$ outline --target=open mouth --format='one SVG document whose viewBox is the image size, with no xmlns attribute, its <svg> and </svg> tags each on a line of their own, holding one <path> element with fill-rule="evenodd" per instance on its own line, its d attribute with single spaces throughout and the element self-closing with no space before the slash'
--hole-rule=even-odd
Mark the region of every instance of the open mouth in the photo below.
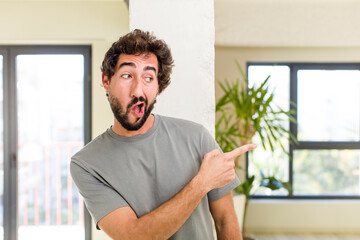
<svg viewBox="0 0 360 240">
<path fill-rule="evenodd" d="M 145 103 L 141 102 L 141 103 L 136 104 L 132 107 L 131 112 L 133 113 L 139 118 L 143 116 L 145 111 Z"/>
</svg>

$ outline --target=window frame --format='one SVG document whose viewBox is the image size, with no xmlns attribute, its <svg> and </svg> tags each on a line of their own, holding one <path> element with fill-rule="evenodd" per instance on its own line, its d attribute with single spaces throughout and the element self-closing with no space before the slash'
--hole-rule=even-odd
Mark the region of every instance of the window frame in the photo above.
<svg viewBox="0 0 360 240">
<path fill-rule="evenodd" d="M 297 72 L 299 70 L 360 70 L 360 63 L 340 63 L 318 62 L 314 63 L 290 62 L 247 62 L 247 78 L 248 76 L 248 70 L 250 66 L 289 66 L 290 74 L 289 78 L 290 82 L 289 87 L 290 85 L 289 93 L 291 102 L 295 103 L 295 106 L 289 103 L 289 109 L 294 111 L 293 117 L 297 120 L 298 113 L 296 107 L 298 103 L 297 95 L 298 89 L 297 90 L 298 85 Z M 290 155 L 289 160 L 289 174 L 288 178 L 292 187 L 293 185 L 293 156 L 295 150 L 342 150 L 346 149 L 355 150 L 360 150 L 360 141 L 299 141 L 298 144 L 290 144 L 289 140 L 289 151 Z M 299 195 L 285 196 L 273 195 L 269 196 L 261 195 L 254 195 L 253 198 L 295 199 L 360 199 L 360 194 L 358 195 Z M 295 123 L 289 121 L 289 128 L 291 132 L 297 139 L 298 125 Z M 249 159 L 247 153 L 246 158 L 246 177 L 248 177 L 248 171 Z"/>
<path fill-rule="evenodd" d="M 20 54 L 24 55 L 29 54 L 35 55 L 38 54 L 80 54 L 84 56 L 84 136 L 84 145 L 91 141 L 91 94 L 92 90 L 91 81 L 91 45 L 0 45 L 0 54 L 3 55 L 3 93 L 4 99 L 3 101 L 4 121 L 4 196 L 3 206 L 4 210 L 4 240 L 17 240 L 18 236 L 17 229 L 17 217 L 18 213 L 17 206 L 17 133 L 17 113 L 16 78 L 16 56 Z M 85 240 L 91 240 L 91 216 L 84 205 L 84 218 Z"/>
</svg>

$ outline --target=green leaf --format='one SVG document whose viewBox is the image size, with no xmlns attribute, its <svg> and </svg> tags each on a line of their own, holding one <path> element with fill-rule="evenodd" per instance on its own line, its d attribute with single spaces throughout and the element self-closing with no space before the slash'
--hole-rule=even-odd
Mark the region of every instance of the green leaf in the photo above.
<svg viewBox="0 0 360 240">
<path fill-rule="evenodd" d="M 225 151 L 230 151 L 238 145 L 238 143 L 249 136 L 244 136 L 244 130 L 253 129 L 260 138 L 263 149 L 270 148 L 273 153 L 280 147 L 283 152 L 288 154 L 280 139 L 288 138 L 291 144 L 297 142 L 296 136 L 293 136 L 290 131 L 284 128 L 286 122 L 296 123 L 296 118 L 295 114 L 296 104 L 290 101 L 290 110 L 286 111 L 274 105 L 275 94 L 269 88 L 270 75 L 265 78 L 260 84 L 255 84 L 252 86 L 248 86 L 248 80 L 246 74 L 237 60 L 234 61 L 239 71 L 239 77 L 232 82 L 226 80 L 218 83 L 223 92 L 216 104 L 216 109 L 218 120 L 215 125 L 216 131 L 216 138 L 221 148 Z M 255 177 L 251 176 L 236 189 L 249 197 L 258 184 L 254 182 Z M 269 176 L 263 183 L 268 188 L 273 190 L 281 186 L 286 187 L 286 184 Z M 245 129 L 239 129 L 240 126 Z M 271 170 L 268 172 L 275 172 Z"/>
</svg>

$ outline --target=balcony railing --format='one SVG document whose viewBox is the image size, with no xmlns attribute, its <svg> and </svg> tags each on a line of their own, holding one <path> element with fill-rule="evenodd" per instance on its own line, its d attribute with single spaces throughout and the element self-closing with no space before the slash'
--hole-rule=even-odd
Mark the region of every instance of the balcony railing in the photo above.
<svg viewBox="0 0 360 240">
<path fill-rule="evenodd" d="M 19 145 L 19 176 L 19 201 L 18 205 L 19 209 L 19 226 L 43 226 L 84 225 L 84 217 L 83 200 L 73 183 L 70 173 L 70 162 L 71 156 L 77 152 L 83 145 L 83 142 L 58 142 L 47 145 L 28 143 Z"/>
</svg>

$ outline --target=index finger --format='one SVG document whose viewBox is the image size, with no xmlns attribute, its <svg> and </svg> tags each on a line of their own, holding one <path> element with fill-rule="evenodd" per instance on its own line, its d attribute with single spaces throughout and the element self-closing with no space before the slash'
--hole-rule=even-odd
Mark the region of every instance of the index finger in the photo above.
<svg viewBox="0 0 360 240">
<path fill-rule="evenodd" d="M 228 159 L 233 159 L 238 156 L 239 156 L 244 153 L 246 153 L 246 152 L 254 149 L 258 146 L 255 144 L 249 144 L 242 146 L 235 149 L 230 152 L 224 153 L 224 156 Z"/>
</svg>

